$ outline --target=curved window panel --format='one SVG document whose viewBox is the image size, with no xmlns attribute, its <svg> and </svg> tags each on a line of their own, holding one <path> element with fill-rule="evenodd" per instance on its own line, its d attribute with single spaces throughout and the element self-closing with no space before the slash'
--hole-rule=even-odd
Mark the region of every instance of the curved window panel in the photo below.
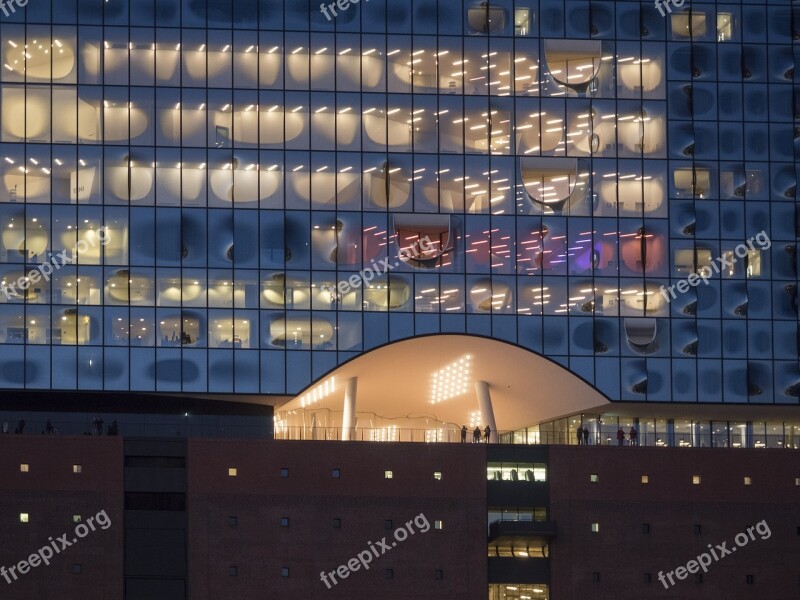
<svg viewBox="0 0 800 600">
<path fill-rule="evenodd" d="M 279 318 L 272 321 L 269 328 L 270 343 L 275 346 L 291 349 L 308 349 L 312 348 L 323 349 L 332 344 L 334 337 L 334 329 L 330 322 L 321 318 L 310 319 L 306 318 L 293 317 L 284 319 Z"/>
<path fill-rule="evenodd" d="M 600 41 L 580 40 L 562 40 L 546 39 L 544 43 L 545 59 L 549 73 L 557 83 L 568 87 L 578 92 L 585 92 L 598 74 L 601 65 L 602 53 L 602 45 Z"/>
<path fill-rule="evenodd" d="M 66 78 L 74 73 L 76 62 L 75 41 L 66 37 L 56 37 L 50 38 L 29 32 L 27 40 L 24 36 L 7 38 L 2 46 L 2 60 L 7 70 L 17 74 L 29 82 L 43 82 L 54 81 Z"/>
</svg>

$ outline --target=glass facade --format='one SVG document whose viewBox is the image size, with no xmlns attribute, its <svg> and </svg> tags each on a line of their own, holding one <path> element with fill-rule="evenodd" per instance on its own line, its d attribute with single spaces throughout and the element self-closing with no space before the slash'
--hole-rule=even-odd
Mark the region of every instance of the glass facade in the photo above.
<svg viewBox="0 0 800 600">
<path fill-rule="evenodd" d="M 366 351 L 403 338 L 440 332 L 476 334 L 511 342 L 559 362 L 615 400 L 797 403 L 800 379 L 798 364 L 796 154 L 798 107 L 794 67 L 800 18 L 788 1 L 700 3 L 662 15 L 651 2 L 378 0 L 351 5 L 329 21 L 314 1 L 32 0 L 25 9 L 0 19 L 0 388 L 295 394 L 340 364 Z M 769 247 L 752 243 L 760 231 L 769 237 Z M 705 284 L 693 273 L 712 273 Z"/>
</svg>

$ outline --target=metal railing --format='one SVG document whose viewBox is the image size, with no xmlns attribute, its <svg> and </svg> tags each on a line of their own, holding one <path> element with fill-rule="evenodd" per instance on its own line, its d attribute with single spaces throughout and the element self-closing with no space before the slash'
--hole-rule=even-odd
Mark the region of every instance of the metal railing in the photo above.
<svg viewBox="0 0 800 600">
<path fill-rule="evenodd" d="M 462 443 L 461 431 L 457 429 L 422 429 L 393 427 L 355 427 L 346 432 L 342 427 L 330 427 L 276 426 L 274 434 L 274 440 L 292 440 L 393 442 L 442 443 Z M 725 435 L 701 435 L 654 433 L 639 433 L 633 443 L 627 432 L 621 444 L 616 437 L 616 432 L 589 432 L 588 446 L 664 447 L 755 448 L 800 448 L 800 436 L 769 435 L 755 436 L 747 442 L 731 440 Z M 490 443 L 525 445 L 579 445 L 576 432 L 502 431 L 490 433 Z M 472 431 L 468 430 L 464 442 L 469 443 L 487 443 L 482 431 L 477 441 Z"/>
</svg>

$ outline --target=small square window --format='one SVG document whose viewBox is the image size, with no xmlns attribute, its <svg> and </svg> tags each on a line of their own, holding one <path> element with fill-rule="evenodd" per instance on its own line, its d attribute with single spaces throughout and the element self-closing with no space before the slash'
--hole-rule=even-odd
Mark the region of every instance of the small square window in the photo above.
<svg viewBox="0 0 800 600">
<path fill-rule="evenodd" d="M 19 519 L 20 523 L 29 523 L 29 514 L 27 513 L 20 513 L 19 515 Z"/>
<path fill-rule="evenodd" d="M 76 524 L 81 523 L 82 519 L 81 515 L 77 514 L 75 514 L 72 516 L 72 520 L 73 524 Z"/>
<path fill-rule="evenodd" d="M 746 583 L 749 585 L 753 585 L 754 583 L 754 575 L 750 574 L 746 575 Z"/>
<path fill-rule="evenodd" d="M 228 469 L 228 476 L 231 477 L 235 477 L 238 475 L 238 471 L 237 468 L 233 467 L 229 468 Z"/>
<path fill-rule="evenodd" d="M 442 480 L 442 472 L 440 471 L 435 471 L 434 474 L 434 479 L 437 480 Z"/>
<path fill-rule="evenodd" d="M 598 572 L 593 572 L 592 575 L 592 582 L 597 583 L 601 582 L 600 581 L 600 573 Z"/>
<path fill-rule="evenodd" d="M 20 466 L 20 472 L 27 473 L 29 472 L 29 464 L 25 463 L 21 463 Z"/>
<path fill-rule="evenodd" d="M 598 533 L 599 531 L 599 523 L 596 522 L 591 524 L 591 531 L 595 533 Z"/>
<path fill-rule="evenodd" d="M 438 580 L 442 580 L 444 577 L 443 572 L 444 571 L 440 569 L 436 569 L 435 572 L 435 579 Z"/>
<path fill-rule="evenodd" d="M 289 476 L 289 469 L 287 468 L 281 468 L 280 471 L 280 477 L 283 478 L 288 478 Z"/>
<path fill-rule="evenodd" d="M 340 529 L 341 527 L 341 519 L 339 518 L 334 518 L 333 521 L 333 528 Z"/>
<path fill-rule="evenodd" d="M 700 584 L 703 583 L 703 574 L 701 573 L 696 573 L 695 576 L 695 582 L 696 584 Z"/>
<path fill-rule="evenodd" d="M 599 482 L 599 478 L 598 474 L 590 474 L 590 482 L 593 483 L 597 483 Z"/>
<path fill-rule="evenodd" d="M 745 486 L 749 486 L 752 485 L 752 478 L 749 476 L 745 476 L 744 479 L 744 484 Z"/>
<path fill-rule="evenodd" d="M 82 565 L 80 564 L 73 564 L 72 567 L 72 573 L 76 575 L 81 574 L 82 569 Z"/>
<path fill-rule="evenodd" d="M 641 483 L 644 484 L 649 484 L 649 476 L 647 475 L 642 475 L 641 478 Z"/>
<path fill-rule="evenodd" d="M 443 528 L 443 521 L 441 520 L 435 520 L 434 523 L 434 528 L 438 530 L 442 530 Z"/>
<path fill-rule="evenodd" d="M 795 478 L 795 484 L 796 486 L 800 486 L 800 477 L 796 477 L 798 478 Z"/>
<path fill-rule="evenodd" d="M 337 479 L 340 478 L 341 472 L 342 471 L 338 468 L 334 468 L 332 471 L 332 477 Z"/>
<path fill-rule="evenodd" d="M 642 524 L 642 533 L 645 534 L 649 534 L 650 532 L 650 525 L 649 523 L 646 523 Z"/>
<path fill-rule="evenodd" d="M 229 566 L 229 576 L 232 577 L 237 577 L 238 575 L 238 567 L 236 566 Z"/>
<path fill-rule="evenodd" d="M 393 520 L 389 519 L 385 520 L 385 528 L 386 530 L 390 530 L 393 529 Z"/>
<path fill-rule="evenodd" d="M 649 584 L 652 582 L 652 574 L 650 573 L 645 573 L 644 576 L 644 583 Z"/>
<path fill-rule="evenodd" d="M 390 568 L 386 568 L 384 572 L 385 579 L 393 579 L 394 575 L 394 570 Z"/>
<path fill-rule="evenodd" d="M 291 520 L 287 517 L 282 517 L 280 523 L 282 528 L 283 527 L 289 527 L 290 521 Z"/>
<path fill-rule="evenodd" d="M 384 473 L 385 480 L 386 479 L 393 479 L 393 471 L 389 470 L 385 470 Z"/>
<path fill-rule="evenodd" d="M 235 516 L 229 516 L 229 520 L 228 520 L 230 528 L 231 527 L 237 527 L 238 523 L 238 518 Z"/>
<path fill-rule="evenodd" d="M 692 484 L 695 485 L 700 485 L 701 483 L 701 476 L 697 475 L 693 475 L 692 478 Z"/>
<path fill-rule="evenodd" d="M 701 535 L 702 533 L 702 525 L 700 524 L 694 524 L 693 529 L 694 534 L 697 535 Z"/>
<path fill-rule="evenodd" d="M 73 474 L 78 474 L 82 473 L 82 465 L 78 464 L 73 464 L 72 469 Z"/>
<path fill-rule="evenodd" d="M 281 576 L 284 577 L 289 577 L 290 575 L 290 569 L 287 567 L 282 567 L 281 570 Z"/>
</svg>

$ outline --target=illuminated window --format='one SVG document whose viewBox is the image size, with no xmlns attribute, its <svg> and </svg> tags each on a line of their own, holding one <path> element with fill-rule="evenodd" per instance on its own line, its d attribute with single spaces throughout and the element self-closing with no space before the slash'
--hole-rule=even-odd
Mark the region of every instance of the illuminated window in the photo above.
<svg viewBox="0 0 800 600">
<path fill-rule="evenodd" d="M 25 463 L 21 463 L 23 464 L 20 464 L 20 472 L 27 473 L 29 472 L 29 464 Z"/>
<path fill-rule="evenodd" d="M 81 515 L 77 514 L 75 514 L 74 516 L 73 514 L 72 520 L 74 524 L 81 523 L 82 519 Z"/>
<path fill-rule="evenodd" d="M 228 469 L 228 476 L 231 477 L 235 477 L 238 475 L 238 471 L 237 468 L 234 468 L 232 467 Z"/>
<path fill-rule="evenodd" d="M 748 486 L 752 485 L 752 478 L 749 476 L 745 476 L 744 479 L 744 485 Z"/>
<path fill-rule="evenodd" d="M 642 475 L 641 478 L 641 483 L 644 484 L 648 484 L 649 482 L 649 476 L 647 475 Z"/>
<path fill-rule="evenodd" d="M 82 465 L 78 464 L 74 464 L 72 468 L 73 475 L 74 474 L 78 474 L 82 473 Z"/>
<path fill-rule="evenodd" d="M 700 485 L 701 481 L 701 476 L 697 475 L 693 475 L 692 478 L 692 484 L 695 485 Z"/>
<path fill-rule="evenodd" d="M 385 479 L 392 479 L 393 477 L 393 471 L 389 470 L 385 470 L 384 473 L 384 474 Z"/>
<path fill-rule="evenodd" d="M 717 13 L 717 41 L 721 42 L 731 40 L 732 36 L 732 13 Z"/>
<path fill-rule="evenodd" d="M 442 478 L 442 472 L 438 471 L 435 471 L 434 474 L 434 479 L 437 480 L 441 480 Z"/>
<path fill-rule="evenodd" d="M 519 8 L 515 10 L 515 36 L 525 36 L 529 35 L 530 23 L 530 10 Z"/>
<path fill-rule="evenodd" d="M 599 481 L 599 476 L 596 474 L 590 474 L 590 482 L 593 483 L 598 483 Z"/>
<path fill-rule="evenodd" d="M 598 533 L 599 531 L 599 523 L 596 522 L 591 524 L 591 531 L 594 533 Z"/>
<path fill-rule="evenodd" d="M 443 521 L 441 520 L 435 520 L 434 523 L 434 528 L 438 530 L 442 530 L 443 528 Z"/>
<path fill-rule="evenodd" d="M 762 268 L 761 251 L 757 249 L 749 250 L 746 257 L 746 273 L 748 278 L 755 277 L 760 277 L 762 274 Z"/>
<path fill-rule="evenodd" d="M 20 523 L 28 523 L 29 521 L 29 514 L 27 513 L 20 513 L 19 517 Z"/>
</svg>

